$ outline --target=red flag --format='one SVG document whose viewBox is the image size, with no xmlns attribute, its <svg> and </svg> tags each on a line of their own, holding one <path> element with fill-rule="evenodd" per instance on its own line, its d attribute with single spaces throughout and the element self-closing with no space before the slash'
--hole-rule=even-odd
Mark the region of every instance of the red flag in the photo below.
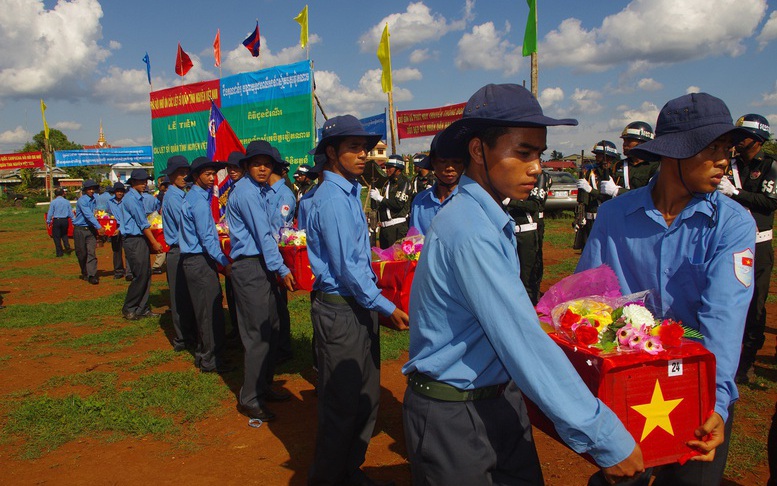
<svg viewBox="0 0 777 486">
<path fill-rule="evenodd" d="M 221 62 L 220 43 L 220 29 L 217 29 L 217 34 L 213 44 L 214 52 L 215 63 L 215 67 L 220 67 Z"/>
<path fill-rule="evenodd" d="M 175 69 L 176 74 L 182 77 L 186 75 L 193 66 L 193 64 L 188 54 L 184 53 L 179 42 L 178 47 Z"/>
<path fill-rule="evenodd" d="M 258 19 L 257 21 L 255 31 L 241 43 L 250 51 L 253 57 L 258 57 L 260 50 L 260 36 L 258 24 Z"/>
</svg>

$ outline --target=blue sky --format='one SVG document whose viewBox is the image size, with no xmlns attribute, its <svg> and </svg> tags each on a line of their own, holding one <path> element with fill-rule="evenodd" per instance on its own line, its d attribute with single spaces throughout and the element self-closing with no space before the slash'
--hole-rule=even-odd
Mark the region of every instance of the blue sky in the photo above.
<svg viewBox="0 0 777 486">
<path fill-rule="evenodd" d="M 38 99 L 45 98 L 49 125 L 65 132 L 71 140 L 84 144 L 95 143 L 101 119 L 109 143 L 124 146 L 152 144 L 145 65 L 140 61 L 147 50 L 150 55 L 154 90 L 177 85 L 182 81 L 173 71 L 177 42 L 191 55 L 196 67 L 186 77 L 187 83 L 219 77 L 213 64 L 212 45 L 217 29 L 221 29 L 222 67 L 224 76 L 304 59 L 304 51 L 298 47 L 299 26 L 292 20 L 306 3 L 294 0 L 151 1 L 65 0 L 0 0 L 0 38 L 5 52 L 0 58 L 0 153 L 15 151 L 42 129 Z M 735 118 L 744 113 L 761 113 L 777 125 L 777 4 L 763 0 L 643 0 L 621 1 L 539 0 L 539 97 L 547 115 L 579 118 L 579 127 L 550 129 L 547 147 L 565 154 L 587 152 L 601 138 L 616 141 L 624 124 L 639 118 L 653 124 L 664 102 L 691 91 L 706 91 L 725 100 Z M 311 58 L 315 64 L 318 93 L 328 116 L 345 113 L 366 116 L 382 112 L 387 101 L 380 89 L 379 66 L 375 51 L 384 22 L 390 23 L 396 106 L 398 110 L 427 108 L 466 101 L 471 94 L 486 83 L 529 83 L 529 60 L 520 56 L 528 7 L 523 0 L 442 0 L 365 2 L 354 0 L 310 1 Z M 240 43 L 252 30 L 258 17 L 264 51 L 257 62 Z M 403 140 L 397 151 L 408 154 L 427 148 L 429 138 Z"/>
</svg>

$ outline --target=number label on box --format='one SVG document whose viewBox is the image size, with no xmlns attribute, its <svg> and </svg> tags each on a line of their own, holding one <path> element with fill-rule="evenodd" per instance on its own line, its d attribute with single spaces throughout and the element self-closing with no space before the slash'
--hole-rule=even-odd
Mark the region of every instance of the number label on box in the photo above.
<svg viewBox="0 0 777 486">
<path fill-rule="evenodd" d="M 682 359 L 677 359 L 673 360 L 668 360 L 668 377 L 680 376 L 684 375 L 683 374 L 683 363 Z"/>
</svg>

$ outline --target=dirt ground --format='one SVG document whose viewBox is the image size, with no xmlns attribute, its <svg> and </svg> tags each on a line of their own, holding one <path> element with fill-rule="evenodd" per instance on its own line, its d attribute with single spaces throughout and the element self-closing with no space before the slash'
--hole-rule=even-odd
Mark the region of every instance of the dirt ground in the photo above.
<svg viewBox="0 0 777 486">
<path fill-rule="evenodd" d="M 304 484 L 313 453 L 316 424 L 316 399 L 311 382 L 297 375 L 280 375 L 280 383 L 294 395 L 291 401 L 271 408 L 279 416 L 275 422 L 256 428 L 248 427 L 246 418 L 236 412 L 234 398 L 223 401 L 218 411 L 192 425 L 196 433 L 191 435 L 191 446 L 183 449 L 153 438 L 115 440 L 100 436 L 73 441 L 35 460 L 18 459 L 18 442 L 0 439 L 0 484 L 134 484 L 151 482 L 162 484 L 261 484 L 265 485 Z M 406 382 L 400 371 L 406 356 L 382 364 L 382 392 L 378 423 L 368 451 L 365 470 L 377 480 L 394 480 L 400 485 L 410 485 L 409 468 L 406 458 L 401 416 L 401 404 Z M 99 286 L 90 286 L 77 279 L 78 271 L 74 255 L 56 261 L 58 277 L 32 276 L 0 282 L 6 305 L 61 302 L 71 299 L 93 298 L 113 294 L 126 288 L 126 282 L 112 280 L 110 269 L 110 245 L 98 249 L 99 266 L 103 280 Z M 12 355 L 0 372 L 1 393 L 6 394 L 25 389 L 35 389 L 52 376 L 99 370 L 106 358 L 94 353 L 52 353 L 35 358 L 16 349 L 40 330 L 19 329 L 5 332 L 6 339 L 0 342 L 0 355 Z M 583 484 L 596 468 L 541 432 L 534 432 L 547 486 Z M 111 355 L 111 359 L 140 355 L 154 349 L 169 349 L 169 342 L 162 331 L 140 339 L 132 348 Z M 768 337 L 762 355 L 773 360 L 777 325 L 777 305 L 769 304 Z M 745 477 L 726 484 L 764 484 L 768 474 L 766 464 L 760 464 Z M 547 249 L 545 257 L 547 266 L 569 257 L 571 250 Z M 155 371 L 184 371 L 191 368 L 179 361 L 158 366 Z M 34 237 L 29 245 L 45 250 L 51 244 L 48 238 Z M 36 266 L 51 265 L 54 259 L 28 259 L 23 265 Z M 748 416 L 738 416 L 737 421 L 747 424 Z M 154 280 L 163 280 L 165 275 L 154 275 Z M 70 334 L 80 332 L 69 325 Z M 544 291 L 553 282 L 543 282 Z M 163 312 L 166 308 L 157 306 L 156 311 Z"/>
</svg>

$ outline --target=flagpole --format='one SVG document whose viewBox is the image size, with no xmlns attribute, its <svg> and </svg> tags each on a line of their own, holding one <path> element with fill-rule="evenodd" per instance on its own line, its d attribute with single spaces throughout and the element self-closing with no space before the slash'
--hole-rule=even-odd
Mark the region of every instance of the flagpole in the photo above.
<svg viewBox="0 0 777 486">
<path fill-rule="evenodd" d="M 392 149 L 392 154 L 396 154 L 396 146 L 395 123 L 393 97 L 393 91 L 389 91 L 387 94 L 388 98 L 389 108 L 389 117 L 391 137 Z"/>
<path fill-rule="evenodd" d="M 538 52 L 535 50 L 531 55 L 531 91 L 535 98 L 539 97 L 538 96 Z M 535 32 L 537 31 L 537 20 L 538 16 L 537 11 L 537 6 L 535 2 L 534 16 Z"/>
</svg>

